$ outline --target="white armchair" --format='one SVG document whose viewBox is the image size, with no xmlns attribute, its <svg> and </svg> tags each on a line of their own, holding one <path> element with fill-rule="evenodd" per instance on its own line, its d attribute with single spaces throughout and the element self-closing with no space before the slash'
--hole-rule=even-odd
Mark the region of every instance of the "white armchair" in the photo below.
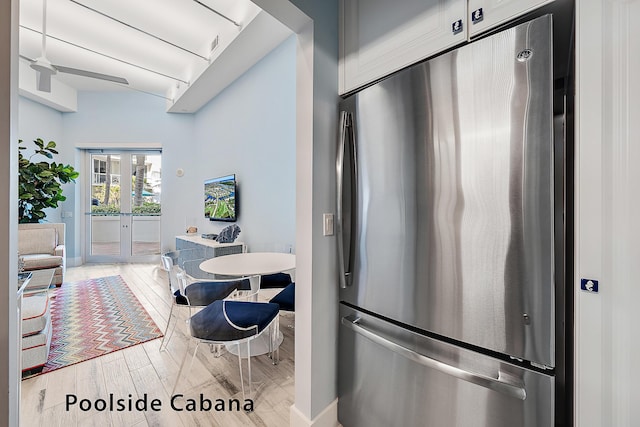
<svg viewBox="0 0 640 427">
<path fill-rule="evenodd" d="M 53 276 L 52 284 L 59 286 L 63 283 L 66 266 L 65 241 L 65 223 L 29 223 L 29 224 L 18 224 L 18 244 L 19 256 L 24 260 L 24 270 L 29 271 L 55 268 L 54 278 Z"/>
</svg>

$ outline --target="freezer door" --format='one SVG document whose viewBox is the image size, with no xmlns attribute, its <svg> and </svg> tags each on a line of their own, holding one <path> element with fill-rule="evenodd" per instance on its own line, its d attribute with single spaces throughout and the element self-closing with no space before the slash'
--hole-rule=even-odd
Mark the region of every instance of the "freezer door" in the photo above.
<svg viewBox="0 0 640 427">
<path fill-rule="evenodd" d="M 341 147 L 338 154 L 339 212 L 338 225 L 343 283 L 341 300 L 413 326 L 499 352 L 554 367 L 554 198 L 551 33 L 551 17 L 545 16 L 417 65 L 360 92 L 342 104 Z"/>
<path fill-rule="evenodd" d="M 416 334 L 360 312 L 341 306 L 338 417 L 344 427 L 428 426 L 433 427 L 538 427 L 553 426 L 554 377 L 520 368 L 496 359 Z"/>
</svg>

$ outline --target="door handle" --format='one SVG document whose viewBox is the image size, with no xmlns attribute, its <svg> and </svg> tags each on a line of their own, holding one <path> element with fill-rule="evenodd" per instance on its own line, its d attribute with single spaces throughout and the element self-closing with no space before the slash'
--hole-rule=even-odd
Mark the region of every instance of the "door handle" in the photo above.
<svg viewBox="0 0 640 427">
<path fill-rule="evenodd" d="M 336 162 L 336 226 L 338 261 L 340 284 L 341 289 L 351 285 L 352 279 L 351 270 L 353 259 L 353 243 L 354 221 L 353 209 L 354 205 L 356 184 L 355 164 L 356 160 L 355 153 L 354 133 L 351 113 L 344 111 L 340 111 L 340 131 L 339 144 Z M 349 202 L 349 217 L 346 223 L 345 220 L 344 203 Z M 348 167 L 347 173 L 349 173 L 349 188 L 345 189 L 345 167 Z M 345 163 L 345 150 L 349 149 L 349 161 Z M 348 139 L 349 129 L 351 132 Z M 346 195 L 345 190 L 349 190 Z M 352 142 L 350 145 L 348 141 Z"/>
<path fill-rule="evenodd" d="M 506 395 L 521 400 L 526 400 L 526 391 L 523 386 L 513 384 L 494 378 L 484 375 L 468 371 L 426 356 L 381 336 L 359 324 L 361 318 L 350 318 L 348 317 L 342 317 L 341 324 L 354 332 L 359 334 L 375 343 L 396 353 L 410 360 L 454 377 L 483 387 Z"/>
</svg>

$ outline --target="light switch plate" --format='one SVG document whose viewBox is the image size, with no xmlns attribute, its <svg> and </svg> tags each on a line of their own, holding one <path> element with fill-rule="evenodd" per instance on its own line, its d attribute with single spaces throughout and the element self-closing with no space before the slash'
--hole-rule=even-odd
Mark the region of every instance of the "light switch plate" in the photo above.
<svg viewBox="0 0 640 427">
<path fill-rule="evenodd" d="M 330 236 L 334 235 L 334 215 L 331 213 L 327 213 L 323 214 L 323 235 L 326 236 Z"/>
</svg>

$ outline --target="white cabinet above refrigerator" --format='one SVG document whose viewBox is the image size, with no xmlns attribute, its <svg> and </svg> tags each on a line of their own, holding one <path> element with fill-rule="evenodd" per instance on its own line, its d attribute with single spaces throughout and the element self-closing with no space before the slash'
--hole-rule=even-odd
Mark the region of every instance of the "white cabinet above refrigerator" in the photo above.
<svg viewBox="0 0 640 427">
<path fill-rule="evenodd" d="M 553 1 L 554 0 L 468 0 L 469 22 L 468 30 L 470 39 L 486 31 L 508 22 Z"/>
<path fill-rule="evenodd" d="M 387 0 L 340 0 L 339 88 L 339 95 L 346 95 L 404 68 L 466 42 L 471 39 L 553 1 L 549 0 L 401 0 L 392 2 Z"/>
<path fill-rule="evenodd" d="M 400 2 L 392 2 L 384 0 L 340 0 L 340 59 L 339 94 L 346 94 L 403 68 L 449 48 L 460 44 L 466 41 L 466 0 L 404 0 Z"/>
</svg>

